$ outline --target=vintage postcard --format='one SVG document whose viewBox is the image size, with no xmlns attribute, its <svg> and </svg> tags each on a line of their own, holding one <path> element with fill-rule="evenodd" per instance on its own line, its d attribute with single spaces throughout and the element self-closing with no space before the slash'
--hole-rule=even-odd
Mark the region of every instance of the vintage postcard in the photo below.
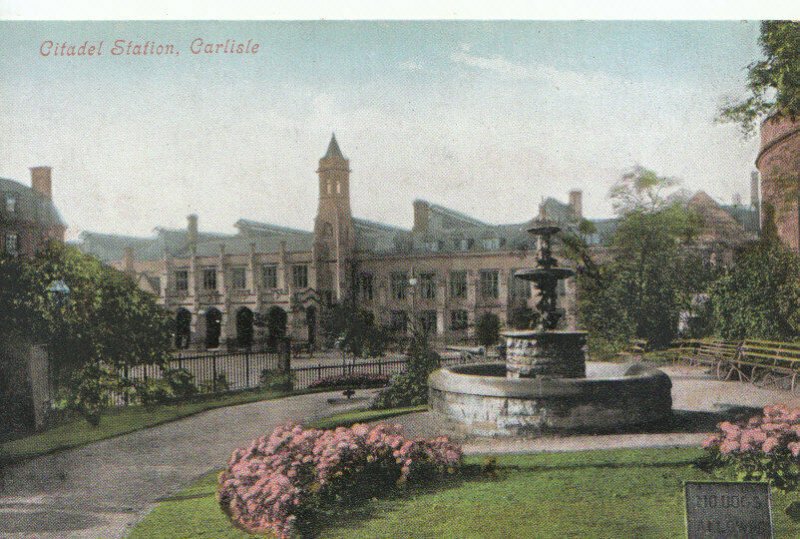
<svg viewBox="0 0 800 539">
<path fill-rule="evenodd" d="M 617 12 L 601 20 L 560 11 L 414 16 L 281 12 L 252 16 L 155 12 L 147 21 L 126 12 L 82 16 L 12 7 L 1 14 L 0 79 L 0 538 L 211 538 L 268 537 L 493 538 L 790 538 L 800 536 L 800 23 L 783 16 L 678 14 L 670 20 L 626 20 Z"/>
</svg>

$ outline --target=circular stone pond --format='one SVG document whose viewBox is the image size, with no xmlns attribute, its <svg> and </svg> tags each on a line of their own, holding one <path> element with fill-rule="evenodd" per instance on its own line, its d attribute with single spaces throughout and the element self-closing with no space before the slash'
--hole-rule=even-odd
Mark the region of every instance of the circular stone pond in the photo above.
<svg viewBox="0 0 800 539">
<path fill-rule="evenodd" d="M 480 436 L 522 436 L 555 433 L 587 433 L 625 431 L 666 421 L 672 416 L 671 381 L 664 372 L 640 363 L 624 364 L 595 363 L 589 362 L 586 366 L 586 378 L 563 378 L 547 376 L 508 378 L 506 363 L 483 363 L 442 368 L 432 373 L 429 379 L 429 402 L 433 411 L 450 420 L 457 431 Z"/>
</svg>

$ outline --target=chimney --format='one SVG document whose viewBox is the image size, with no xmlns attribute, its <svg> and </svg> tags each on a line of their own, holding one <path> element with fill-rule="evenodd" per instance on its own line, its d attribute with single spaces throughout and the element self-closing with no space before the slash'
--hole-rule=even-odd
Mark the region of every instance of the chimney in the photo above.
<svg viewBox="0 0 800 539">
<path fill-rule="evenodd" d="M 751 205 L 754 209 L 759 210 L 760 204 L 759 176 L 759 171 L 751 171 L 751 190 L 750 201 Z"/>
<path fill-rule="evenodd" d="M 31 186 L 34 191 L 42 195 L 48 199 L 52 200 L 52 188 L 51 167 L 47 166 L 30 167 L 31 175 Z"/>
<path fill-rule="evenodd" d="M 124 272 L 132 276 L 135 272 L 134 267 L 134 252 L 133 247 L 128 246 L 124 248 L 123 260 Z"/>
<path fill-rule="evenodd" d="M 573 217 L 577 220 L 583 219 L 582 208 L 582 190 L 573 190 L 569 192 L 569 206 Z"/>
<path fill-rule="evenodd" d="M 190 214 L 187 218 L 187 230 L 188 242 L 191 247 L 196 247 L 198 239 L 198 216 L 195 214 Z"/>
<path fill-rule="evenodd" d="M 414 222 L 412 232 L 415 233 L 423 233 L 428 232 L 430 207 L 429 203 L 423 200 L 416 200 L 413 202 Z"/>
</svg>

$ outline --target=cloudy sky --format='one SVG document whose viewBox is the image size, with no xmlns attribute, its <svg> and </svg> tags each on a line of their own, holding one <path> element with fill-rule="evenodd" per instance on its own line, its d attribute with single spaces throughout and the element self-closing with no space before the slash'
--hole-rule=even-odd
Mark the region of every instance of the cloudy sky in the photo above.
<svg viewBox="0 0 800 539">
<path fill-rule="evenodd" d="M 316 166 L 333 130 L 351 164 L 352 209 L 357 216 L 410 227 L 413 200 L 421 197 L 497 224 L 531 219 L 544 196 L 565 200 L 569 189 L 583 189 L 585 213 L 593 218 L 612 215 L 607 191 L 624 170 L 637 163 L 683 180 L 684 188 L 702 190 L 727 203 L 736 192 L 746 196 L 758 142 L 742 139 L 736 127 L 713 122 L 724 99 L 743 95 L 746 65 L 759 57 L 757 22 L 438 22 L 102 23 L 0 22 L 0 175 L 29 184 L 28 166 L 53 166 L 55 199 L 74 236 L 82 230 L 149 235 L 155 226 L 184 227 L 187 213 L 198 212 L 202 229 L 228 231 L 239 217 L 311 229 L 316 208 Z M 192 55 L 189 44 L 197 37 L 210 42 L 251 39 L 261 46 L 256 55 Z M 117 39 L 173 44 L 180 55 L 138 57 L 109 55 L 110 43 Z M 103 57 L 41 57 L 40 45 L 44 41 L 76 43 L 105 41 Z"/>
</svg>

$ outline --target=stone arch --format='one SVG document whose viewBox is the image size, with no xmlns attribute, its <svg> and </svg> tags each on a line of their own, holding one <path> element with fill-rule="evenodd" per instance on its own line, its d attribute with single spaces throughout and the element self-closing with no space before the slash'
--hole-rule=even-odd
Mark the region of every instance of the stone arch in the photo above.
<svg viewBox="0 0 800 539">
<path fill-rule="evenodd" d="M 253 345 L 254 325 L 254 314 L 248 307 L 242 307 L 236 311 L 236 328 L 237 342 L 240 347 L 249 347 Z"/>
<path fill-rule="evenodd" d="M 179 349 L 185 349 L 189 347 L 191 340 L 191 327 L 192 315 L 190 311 L 184 308 L 179 308 L 176 313 L 175 318 L 175 346 Z"/>
<path fill-rule="evenodd" d="M 266 314 L 267 338 L 267 346 L 272 349 L 276 348 L 285 337 L 287 333 L 288 314 L 284 309 L 278 306 L 271 306 Z"/>
<path fill-rule="evenodd" d="M 211 308 L 207 309 L 205 315 L 205 342 L 206 348 L 218 348 L 220 344 L 220 340 L 222 327 L 222 314 L 220 310 L 212 306 Z"/>
</svg>

